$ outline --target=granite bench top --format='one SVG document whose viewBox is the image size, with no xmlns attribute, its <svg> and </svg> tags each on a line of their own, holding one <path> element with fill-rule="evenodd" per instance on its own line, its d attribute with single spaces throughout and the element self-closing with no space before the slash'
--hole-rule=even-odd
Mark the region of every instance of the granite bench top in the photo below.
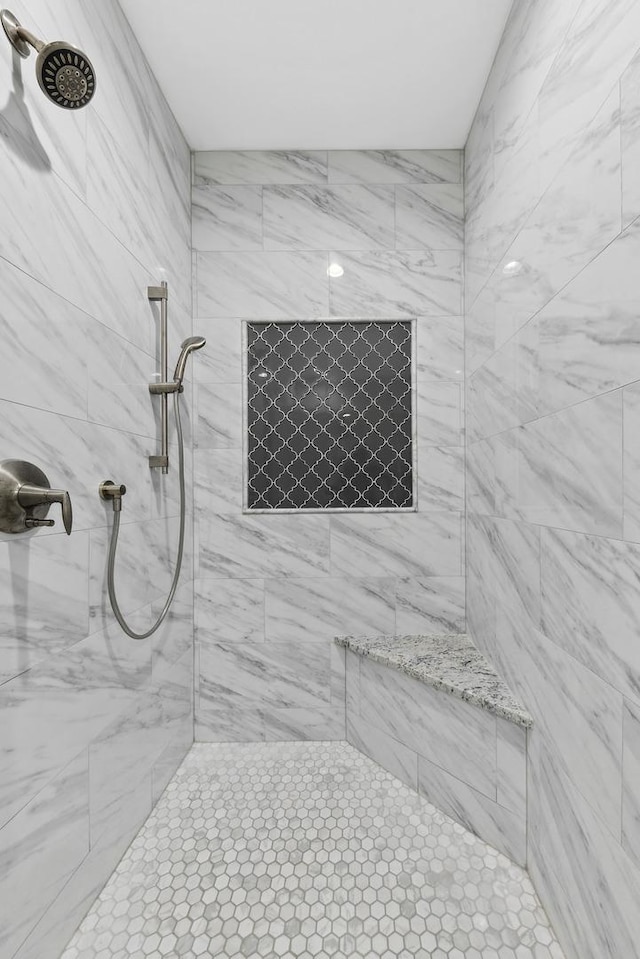
<svg viewBox="0 0 640 959">
<path fill-rule="evenodd" d="M 477 705 L 502 718 L 527 728 L 533 726 L 533 719 L 515 697 L 468 635 L 462 634 L 378 636 L 346 636 L 336 637 L 337 644 L 357 654 L 400 671 L 426 684 L 448 692 L 463 700 Z"/>
</svg>

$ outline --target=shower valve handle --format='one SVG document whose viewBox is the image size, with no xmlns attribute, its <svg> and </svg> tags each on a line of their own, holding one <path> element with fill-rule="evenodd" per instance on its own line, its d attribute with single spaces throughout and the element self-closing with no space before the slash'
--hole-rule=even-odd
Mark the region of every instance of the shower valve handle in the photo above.
<svg viewBox="0 0 640 959">
<path fill-rule="evenodd" d="M 28 484 L 24 484 L 18 488 L 17 497 L 18 502 L 26 511 L 36 506 L 47 505 L 53 503 L 60 503 L 62 510 L 62 520 L 67 535 L 71 535 L 73 518 L 71 499 L 67 491 Z M 30 528 L 34 526 L 54 525 L 53 521 L 27 520 L 26 525 Z"/>
</svg>

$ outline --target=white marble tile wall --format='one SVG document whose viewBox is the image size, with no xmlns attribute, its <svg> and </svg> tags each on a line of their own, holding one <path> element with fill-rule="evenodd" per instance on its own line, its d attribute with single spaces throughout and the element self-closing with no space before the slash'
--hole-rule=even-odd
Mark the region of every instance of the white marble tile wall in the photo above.
<svg viewBox="0 0 640 959">
<path fill-rule="evenodd" d="M 78 114 L 58 109 L 41 95 L 31 61 L 12 60 L 10 45 L 0 42 L 0 80 L 5 105 L 0 122 L 2 164 L 0 260 L 0 458 L 25 458 L 43 468 L 53 484 L 70 490 L 74 507 L 74 531 L 69 539 L 57 526 L 19 537 L 0 536 L 0 956 L 55 959 L 192 741 L 193 630 L 192 565 L 189 560 L 171 618 L 151 640 L 135 643 L 115 627 L 105 597 L 105 567 L 109 513 L 98 499 L 97 486 L 108 475 L 126 484 L 118 579 L 124 607 L 140 628 L 151 620 L 169 577 L 168 558 L 176 543 L 177 503 L 176 471 L 165 481 L 150 473 L 146 458 L 156 447 L 157 422 L 147 385 L 156 368 L 157 311 L 146 300 L 146 285 L 158 283 L 163 268 L 170 286 L 171 350 L 191 331 L 190 154 L 116 0 L 36 0 L 29 4 L 17 0 L 12 10 L 35 33 L 49 39 L 64 37 L 87 51 L 96 66 L 98 85 L 94 102 Z M 191 437 L 188 391 L 186 429 Z"/>
<path fill-rule="evenodd" d="M 640 308 L 640 177 L 640 4 L 634 0 L 598 3 L 593 0 L 516 0 L 466 147 L 466 262 L 467 566 L 469 629 L 534 716 L 528 771 L 528 866 L 569 958 L 635 955 L 640 932 L 637 904 L 640 894 L 640 787 L 637 740 L 640 705 L 640 531 L 638 483 L 640 479 L 640 338 L 638 319 Z"/>
<path fill-rule="evenodd" d="M 501 719 L 482 709 L 425 685 L 406 675 L 346 650 L 347 738 L 351 743 L 422 794 L 442 810 L 521 864 L 526 861 L 526 778 L 527 730 Z"/>
<path fill-rule="evenodd" d="M 197 356 L 195 481 L 197 586 L 195 610 L 199 660 L 199 681 L 196 736 L 202 740 L 344 738 L 344 654 L 331 649 L 332 636 L 349 631 L 386 634 L 409 629 L 464 630 L 465 622 L 462 535 L 463 487 L 463 322 L 461 317 L 463 204 L 462 154 L 455 151 L 395 151 L 196 153 L 194 162 L 193 235 L 195 270 L 195 327 L 207 336 L 210 349 Z M 416 317 L 416 351 L 418 463 L 418 511 L 410 514 L 242 515 L 242 388 L 241 328 L 244 320 L 330 317 Z M 345 271 L 340 278 L 328 278 L 329 262 L 338 262 Z"/>
</svg>

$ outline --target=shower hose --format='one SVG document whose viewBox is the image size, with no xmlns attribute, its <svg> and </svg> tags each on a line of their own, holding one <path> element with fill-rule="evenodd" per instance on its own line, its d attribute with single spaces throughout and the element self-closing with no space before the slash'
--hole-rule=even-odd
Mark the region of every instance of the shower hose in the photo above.
<svg viewBox="0 0 640 959">
<path fill-rule="evenodd" d="M 152 627 L 146 631 L 140 633 L 133 630 L 125 620 L 117 600 L 114 581 L 114 574 L 121 515 L 120 511 L 114 511 L 111 537 L 108 560 L 108 592 L 113 611 L 120 626 L 127 635 L 136 640 L 143 640 L 155 633 L 167 616 L 175 595 L 180 575 L 184 551 L 185 521 L 186 510 L 185 503 L 185 473 L 183 433 L 180 412 L 180 394 L 177 390 L 174 394 L 174 407 L 178 445 L 179 480 L 180 490 L 180 525 L 178 550 L 175 570 L 170 590 L 163 608 L 158 618 Z"/>
</svg>

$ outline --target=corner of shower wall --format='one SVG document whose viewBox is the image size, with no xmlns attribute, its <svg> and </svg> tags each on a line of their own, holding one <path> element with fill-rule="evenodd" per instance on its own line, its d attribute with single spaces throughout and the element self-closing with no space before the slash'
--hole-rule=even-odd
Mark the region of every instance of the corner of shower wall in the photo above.
<svg viewBox="0 0 640 959">
<path fill-rule="evenodd" d="M 193 189 L 194 300 L 197 331 L 207 336 L 211 348 L 198 365 L 195 468 L 196 530 L 196 739 L 211 741 L 345 738 L 345 659 L 333 642 L 334 635 L 349 633 L 386 634 L 464 629 L 463 533 L 462 278 L 463 215 L 461 151 L 373 151 L 197 152 Z M 413 512 L 308 512 L 253 514 L 244 510 L 243 323 L 339 320 L 412 320 L 415 325 L 415 438 L 417 453 L 417 510 Z"/>
<path fill-rule="evenodd" d="M 147 814 L 193 740 L 193 569 L 189 562 L 171 617 L 153 639 L 135 643 L 115 627 L 106 596 L 105 573 L 110 516 L 98 496 L 98 484 L 108 476 L 127 484 L 118 575 L 124 611 L 140 629 L 150 622 L 170 578 L 169 560 L 178 538 L 175 473 L 164 480 L 149 470 L 147 456 L 156 451 L 156 421 L 148 384 L 156 367 L 156 316 L 145 293 L 165 275 L 171 292 L 172 350 L 192 331 L 189 151 L 117 3 L 33 2 L 26 12 L 20 3 L 14 12 L 41 37 L 66 37 L 88 52 L 98 70 L 97 96 L 83 111 L 59 111 L 42 97 L 29 63 L 23 69 L 22 107 L 4 118 L 0 265 L 2 350 L 0 354 L 0 437 L 4 457 L 23 458 L 44 468 L 54 485 L 71 491 L 75 528 L 69 538 L 57 526 L 26 536 L 0 537 L 0 608 L 2 704 L 0 708 L 0 900 L 2 907 L 0 953 L 20 959 L 55 959 Z M 0 68 L 7 92 L 16 87 L 10 46 L 1 43 Z"/>
</svg>

